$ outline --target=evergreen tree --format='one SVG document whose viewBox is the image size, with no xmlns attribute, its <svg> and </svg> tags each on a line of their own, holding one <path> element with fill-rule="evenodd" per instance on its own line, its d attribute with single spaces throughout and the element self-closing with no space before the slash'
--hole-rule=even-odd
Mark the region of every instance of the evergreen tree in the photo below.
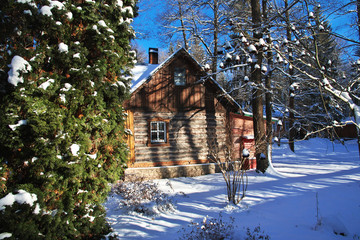
<svg viewBox="0 0 360 240">
<path fill-rule="evenodd" d="M 130 24 L 136 13 L 135 0 L 72 0 L 66 1 L 44 0 L 3 0 L 0 7 L 0 154 L 0 233 L 7 233 L 17 239 L 99 239 L 110 231 L 105 219 L 105 210 L 102 204 L 106 199 L 109 189 L 108 183 L 120 179 L 127 157 L 127 148 L 123 137 L 124 129 L 124 115 L 122 103 L 128 94 L 129 79 L 126 78 L 134 59 L 129 43 L 134 34 Z"/>
</svg>

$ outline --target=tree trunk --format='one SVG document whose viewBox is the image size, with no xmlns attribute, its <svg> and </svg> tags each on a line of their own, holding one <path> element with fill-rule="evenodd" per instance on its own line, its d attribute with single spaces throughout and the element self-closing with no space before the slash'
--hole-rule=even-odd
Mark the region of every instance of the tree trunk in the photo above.
<svg viewBox="0 0 360 240">
<path fill-rule="evenodd" d="M 214 45 L 213 52 L 212 67 L 212 71 L 215 72 L 217 71 L 217 65 L 218 47 L 218 42 L 219 24 L 219 20 L 218 11 L 219 7 L 218 4 L 218 0 L 214 0 L 213 5 L 214 23 L 214 30 L 213 35 Z M 216 74 L 212 77 L 216 79 Z"/>
<path fill-rule="evenodd" d="M 266 156 L 269 162 L 271 162 L 272 156 L 272 139 L 273 135 L 272 122 L 272 92 L 271 83 L 272 71 L 270 68 L 272 64 L 273 60 L 272 59 L 272 51 L 267 51 L 267 57 L 268 71 L 265 77 L 265 84 L 266 92 L 265 96 L 266 112 L 266 137 L 267 147 Z M 268 21 L 267 8 L 267 0 L 263 0 L 262 3 L 263 8 L 263 12 L 264 22 Z M 267 41 L 268 45 L 272 44 L 271 43 L 271 37 L 269 31 L 269 29 L 266 29 L 266 35 L 268 36 Z"/>
<path fill-rule="evenodd" d="M 294 113 L 295 102 L 294 95 L 294 89 L 290 87 L 289 94 L 289 124 L 290 128 L 289 135 L 289 147 L 291 151 L 295 152 L 295 145 L 294 143 L 296 134 L 296 130 L 294 127 L 295 118 Z M 290 20 L 288 6 L 288 0 L 285 0 L 285 9 L 287 9 L 285 13 L 286 21 L 286 29 L 287 39 L 290 43 L 291 37 Z M 294 72 L 293 68 L 289 66 L 289 76 L 290 74 L 289 84 L 291 85 L 293 82 L 292 75 L 293 77 Z M 288 48 L 289 54 L 289 62 L 290 66 L 292 66 L 293 62 L 293 61 L 292 53 L 293 51 L 291 47 Z"/>
<path fill-rule="evenodd" d="M 252 64 L 251 69 L 251 81 L 257 85 L 253 88 L 252 95 L 253 123 L 254 131 L 256 157 L 257 161 L 257 170 L 264 173 L 268 167 L 268 161 L 265 156 L 267 149 L 265 129 L 263 115 L 263 94 L 264 92 L 261 87 L 262 81 L 262 76 L 261 69 L 263 57 L 262 54 L 262 49 L 259 48 L 256 55 L 257 62 Z M 255 41 L 259 41 L 262 36 L 261 23 L 261 17 L 260 0 L 251 0 L 251 4 L 253 29 L 253 36 Z M 255 67 L 257 64 L 261 68 Z"/>
<path fill-rule="evenodd" d="M 183 34 L 184 47 L 187 51 L 188 49 L 188 45 L 186 37 L 186 31 L 184 23 L 182 8 L 182 6 L 180 2 L 178 2 L 179 10 L 180 20 L 181 26 L 182 36 Z"/>
</svg>

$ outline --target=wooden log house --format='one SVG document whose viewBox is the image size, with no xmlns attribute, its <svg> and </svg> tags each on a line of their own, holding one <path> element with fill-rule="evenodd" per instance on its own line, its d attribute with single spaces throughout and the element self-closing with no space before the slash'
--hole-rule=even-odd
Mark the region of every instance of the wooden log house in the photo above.
<svg viewBox="0 0 360 240">
<path fill-rule="evenodd" d="M 133 78 L 130 99 L 124 104 L 127 111 L 127 127 L 133 132 L 129 136 L 128 143 L 130 151 L 130 157 L 126 174 L 132 174 L 141 175 L 147 178 L 167 178 L 185 176 L 196 176 L 215 172 L 215 165 L 210 163 L 209 148 L 224 145 L 229 135 L 229 122 L 235 122 L 234 117 L 241 118 L 242 114 L 231 114 L 241 112 L 240 106 L 231 98 L 217 82 L 207 74 L 201 66 L 185 49 L 181 48 L 159 65 L 157 61 L 158 57 L 157 49 L 149 48 L 149 64 L 136 66 L 133 70 Z M 247 129 L 246 134 L 251 135 L 253 129 Z M 253 123 L 244 125 L 245 119 L 240 123 L 247 127 Z M 238 139 L 244 136 L 238 134 Z"/>
</svg>

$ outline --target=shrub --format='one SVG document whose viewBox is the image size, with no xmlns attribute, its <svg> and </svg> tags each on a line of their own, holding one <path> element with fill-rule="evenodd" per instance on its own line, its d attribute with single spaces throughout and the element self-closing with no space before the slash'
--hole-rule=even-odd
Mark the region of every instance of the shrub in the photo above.
<svg viewBox="0 0 360 240">
<path fill-rule="evenodd" d="M 244 148 L 243 153 L 239 160 L 236 156 L 236 152 L 233 147 L 232 137 L 232 133 L 231 128 L 227 129 L 231 137 L 227 139 L 224 145 L 220 145 L 213 139 L 210 150 L 211 160 L 216 163 L 220 170 L 222 174 L 226 184 L 227 196 L 228 202 L 237 205 L 246 195 L 247 188 L 248 184 L 248 178 L 246 170 L 246 162 L 248 159 L 249 154 L 248 150 Z"/>
<path fill-rule="evenodd" d="M 201 223 L 197 223 L 191 222 L 187 229 L 183 227 L 182 232 L 186 232 L 178 239 L 191 240 L 211 240 L 228 239 L 232 239 L 233 237 L 234 225 L 233 227 L 234 219 L 230 217 L 230 222 L 223 221 L 220 213 L 219 218 L 215 218 L 205 217 Z"/>
<path fill-rule="evenodd" d="M 258 240 L 262 239 L 264 240 L 268 240 L 271 238 L 266 234 L 265 234 L 263 230 L 262 232 L 260 226 L 256 226 L 252 232 L 248 226 L 246 234 L 247 235 L 246 240 Z"/>
<path fill-rule="evenodd" d="M 172 211 L 175 209 L 172 201 L 168 195 L 163 192 L 159 189 L 157 184 L 151 181 L 145 181 L 140 178 L 130 178 L 125 181 L 121 181 L 113 186 L 113 193 L 120 195 L 123 198 L 120 202 L 120 207 L 127 209 L 128 212 L 134 212 L 143 214 L 148 216 L 157 215 L 162 212 Z"/>
</svg>

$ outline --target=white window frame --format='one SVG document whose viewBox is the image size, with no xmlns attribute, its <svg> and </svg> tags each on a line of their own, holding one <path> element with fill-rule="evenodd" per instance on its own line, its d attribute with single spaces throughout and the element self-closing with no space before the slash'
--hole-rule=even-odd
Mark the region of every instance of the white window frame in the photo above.
<svg viewBox="0 0 360 240">
<path fill-rule="evenodd" d="M 164 121 L 151 121 L 150 124 L 150 135 L 151 143 L 166 143 L 167 141 L 167 123 Z M 160 133 L 163 133 L 164 139 L 161 139 L 160 137 Z M 156 139 L 153 139 L 153 133 L 157 134 L 156 135 Z M 156 129 L 153 129 L 153 124 L 156 124 Z M 163 124 L 163 129 L 164 130 L 160 129 L 160 125 Z"/>
</svg>

